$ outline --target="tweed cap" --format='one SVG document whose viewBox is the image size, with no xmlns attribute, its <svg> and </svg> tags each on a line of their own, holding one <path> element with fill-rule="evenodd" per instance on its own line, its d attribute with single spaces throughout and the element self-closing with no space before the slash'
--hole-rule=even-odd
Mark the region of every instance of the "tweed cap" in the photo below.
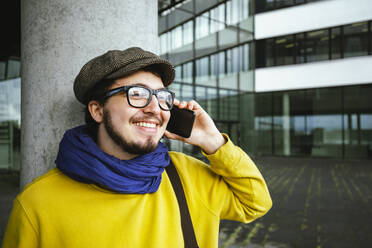
<svg viewBox="0 0 372 248">
<path fill-rule="evenodd" d="M 171 63 L 148 51 L 146 51 L 138 47 L 132 47 L 125 50 L 113 50 L 109 51 L 104 54 L 94 58 L 85 64 L 75 79 L 73 88 L 76 97 L 82 104 L 87 104 L 89 100 L 89 91 L 93 89 L 97 84 L 103 80 L 116 79 L 127 76 L 150 65 L 158 65 L 161 72 L 161 78 L 164 85 L 166 87 L 174 81 L 175 71 Z"/>
</svg>

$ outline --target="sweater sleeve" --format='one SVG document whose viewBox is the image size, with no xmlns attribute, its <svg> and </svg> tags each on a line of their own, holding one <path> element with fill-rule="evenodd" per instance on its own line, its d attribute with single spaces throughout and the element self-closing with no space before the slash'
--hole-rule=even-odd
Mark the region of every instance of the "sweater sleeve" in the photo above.
<svg viewBox="0 0 372 248">
<path fill-rule="evenodd" d="M 4 236 L 2 248 L 31 248 L 38 247 L 37 238 L 37 234 L 28 217 L 25 211 L 18 198 L 17 197 L 14 201 L 13 209 L 10 215 L 6 231 Z"/>
<path fill-rule="evenodd" d="M 247 223 L 252 221 L 264 215 L 272 206 L 272 201 L 266 184 L 260 172 L 254 163 L 245 152 L 238 147 L 234 145 L 227 135 L 223 135 L 228 142 L 218 149 L 216 153 L 210 155 L 204 154 L 210 162 L 210 169 L 215 173 L 220 176 L 220 183 L 215 184 L 220 186 L 214 190 L 220 201 L 218 212 L 221 219 L 227 219 L 239 221 Z"/>
</svg>

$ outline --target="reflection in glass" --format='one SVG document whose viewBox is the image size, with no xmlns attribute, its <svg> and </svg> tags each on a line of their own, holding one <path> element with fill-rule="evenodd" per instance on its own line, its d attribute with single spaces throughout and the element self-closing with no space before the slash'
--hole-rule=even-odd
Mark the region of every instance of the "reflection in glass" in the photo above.
<svg viewBox="0 0 372 248">
<path fill-rule="evenodd" d="M 329 38 L 328 34 L 328 30 L 318 30 L 320 31 L 308 32 L 307 36 L 306 49 L 307 62 L 318 61 L 327 60 L 328 58 Z"/>
<path fill-rule="evenodd" d="M 344 114 L 343 118 L 344 124 L 345 157 L 357 158 L 365 158 L 372 156 L 372 98 L 370 97 L 372 93 L 372 85 L 362 85 L 364 86 L 346 87 L 344 89 Z M 359 96 L 357 101 L 354 96 Z"/>
<path fill-rule="evenodd" d="M 211 75 L 210 72 L 210 65 L 209 61 L 210 57 L 208 56 L 199 59 L 195 61 L 196 65 L 196 77 L 195 82 L 197 85 L 201 85 L 210 86 L 216 87 L 216 79 L 215 75 Z"/>
<path fill-rule="evenodd" d="M 296 64 L 342 58 L 367 55 L 371 53 L 372 36 L 368 37 L 368 27 L 372 22 L 362 22 L 344 26 L 302 33 L 261 40 L 256 41 L 255 47 L 256 51 L 256 68 L 273 66 L 278 65 L 283 65 Z"/>
<path fill-rule="evenodd" d="M 200 16 L 196 17 L 195 22 L 196 20 L 196 34 L 195 32 L 196 39 L 199 39 L 204 37 L 208 35 L 209 33 L 209 12 L 206 12 Z"/>
<path fill-rule="evenodd" d="M 181 84 L 179 100 L 184 101 L 189 101 L 193 99 L 193 86 L 188 84 Z"/>
<path fill-rule="evenodd" d="M 239 66 L 238 68 L 239 60 L 239 47 L 235 47 L 235 48 L 227 50 L 226 53 L 227 72 L 228 73 L 234 73 L 238 72 Z"/>
<path fill-rule="evenodd" d="M 225 28 L 225 4 L 220 4 L 220 5 L 212 9 L 210 13 L 211 17 L 211 33 L 213 33 L 221 30 Z"/>
<path fill-rule="evenodd" d="M 239 47 L 239 53 L 240 55 L 239 59 L 240 59 L 239 63 L 239 67 L 238 71 L 248 71 L 250 69 L 249 62 L 250 61 L 249 58 L 250 54 L 249 53 L 249 46 L 250 45 L 246 44 Z"/>
<path fill-rule="evenodd" d="M 294 54 L 295 46 L 293 38 L 293 35 L 287 35 L 289 36 L 285 36 L 275 39 L 276 53 L 277 56 L 276 65 L 282 65 L 293 64 L 294 62 Z"/>
<path fill-rule="evenodd" d="M 273 66 L 275 61 L 274 55 L 275 57 L 275 52 L 274 39 L 268 39 L 265 44 L 266 50 L 265 48 L 266 61 L 265 65 L 266 67 Z M 260 56 L 262 55 L 257 55 Z"/>
<path fill-rule="evenodd" d="M 20 78 L 10 79 L 11 80 L 0 81 L 0 169 L 13 170 L 19 170 L 20 166 L 20 141 L 21 105 L 21 82 Z M 13 71 L 10 76 L 19 75 L 19 71 L 15 72 Z"/>
<path fill-rule="evenodd" d="M 5 78 L 6 62 L 4 61 L 0 61 L 0 80 L 4 80 Z"/>
<path fill-rule="evenodd" d="M 238 101 L 238 95 L 236 91 L 221 89 L 220 88 L 219 95 L 219 111 L 220 109 L 219 115 L 219 119 L 222 120 L 238 120 L 239 116 Z"/>
<path fill-rule="evenodd" d="M 192 62 L 189 62 L 182 65 L 182 81 L 185 82 L 192 83 L 193 79 L 193 71 Z"/>
<path fill-rule="evenodd" d="M 295 35 L 296 43 L 296 57 L 295 59 L 296 63 L 305 63 L 306 61 L 306 42 L 305 35 L 304 33 L 300 33 Z"/>
<path fill-rule="evenodd" d="M 225 74 L 225 52 L 223 51 L 221 52 L 219 52 L 218 55 L 218 72 L 221 76 L 221 74 Z"/>
<path fill-rule="evenodd" d="M 193 42 L 193 21 L 189 21 L 184 24 L 183 25 L 183 45 L 185 45 L 189 44 Z"/>
<path fill-rule="evenodd" d="M 366 22 L 362 22 L 360 23 L 355 23 L 350 25 L 344 26 L 344 38 L 343 43 L 344 53 L 344 57 L 351 57 L 355 56 L 368 55 L 368 23 Z"/>
<path fill-rule="evenodd" d="M 176 66 L 174 67 L 175 71 L 175 81 L 176 81 L 180 82 L 182 79 L 182 67 L 180 66 Z"/>
<path fill-rule="evenodd" d="M 168 37 L 167 39 L 168 33 L 169 32 L 165 33 L 159 36 L 159 39 L 160 55 L 162 55 L 168 52 L 168 47 L 167 43 Z"/>
<path fill-rule="evenodd" d="M 313 143 L 311 152 L 311 156 L 342 157 L 342 146 L 343 142 L 342 137 L 342 109 L 341 88 L 329 88 L 327 89 L 322 89 L 308 90 L 306 94 L 307 101 L 311 102 L 311 111 L 312 115 L 307 116 L 307 126 L 312 136 Z"/>
<path fill-rule="evenodd" d="M 331 59 L 336 59 L 341 58 L 341 44 L 342 40 L 341 33 L 341 27 L 331 28 Z"/>
</svg>

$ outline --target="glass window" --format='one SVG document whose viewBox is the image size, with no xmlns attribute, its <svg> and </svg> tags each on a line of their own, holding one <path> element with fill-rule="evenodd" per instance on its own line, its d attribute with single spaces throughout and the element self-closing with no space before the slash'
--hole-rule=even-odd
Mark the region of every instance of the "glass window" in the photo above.
<svg viewBox="0 0 372 248">
<path fill-rule="evenodd" d="M 265 65 L 266 67 L 273 66 L 275 61 L 275 52 L 274 39 L 267 39 L 265 43 L 265 54 L 262 56 L 265 56 Z"/>
<path fill-rule="evenodd" d="M 218 114 L 217 107 L 217 100 L 218 102 L 217 90 L 218 89 L 214 88 L 209 87 L 208 89 L 207 87 L 207 97 L 208 101 L 207 106 L 207 111 L 211 117 L 211 118 L 216 119 L 217 117 L 217 112 Z"/>
<path fill-rule="evenodd" d="M 276 6 L 274 7 L 278 8 L 287 7 L 293 5 L 294 5 L 294 0 L 276 0 Z"/>
<path fill-rule="evenodd" d="M 202 86 L 196 86 L 196 99 L 202 108 L 206 110 L 207 108 L 208 103 L 207 100 L 207 88 Z"/>
<path fill-rule="evenodd" d="M 330 39 L 331 45 L 331 59 L 336 59 L 341 58 L 341 40 L 342 42 L 341 33 L 341 27 L 331 28 L 331 41 Z"/>
<path fill-rule="evenodd" d="M 179 81 L 179 83 L 182 79 L 182 66 L 176 66 L 174 67 L 175 69 L 175 81 Z"/>
<path fill-rule="evenodd" d="M 210 11 L 211 19 L 211 33 L 213 33 L 221 30 L 224 29 L 225 25 L 225 4 L 222 4 L 214 8 Z"/>
<path fill-rule="evenodd" d="M 0 61 L 0 80 L 1 80 L 5 79 L 5 75 L 6 63 L 5 61 Z"/>
<path fill-rule="evenodd" d="M 218 55 L 216 54 L 214 54 L 210 56 L 210 73 L 212 76 L 216 76 L 217 74 L 218 67 L 217 69 L 218 63 Z"/>
<path fill-rule="evenodd" d="M 211 75 L 211 70 L 210 68 L 211 64 L 210 59 L 212 58 L 208 56 L 197 60 L 196 61 L 196 76 L 195 83 L 198 85 L 203 85 L 207 86 L 216 87 L 217 82 L 215 74 L 213 75 Z"/>
<path fill-rule="evenodd" d="M 221 89 L 220 89 L 219 93 L 220 99 L 219 97 L 220 109 L 220 120 L 227 120 L 231 121 L 232 120 L 236 120 L 239 118 L 238 105 L 238 99 L 236 91 Z"/>
<path fill-rule="evenodd" d="M 160 43 L 160 54 L 164 54 L 168 52 L 168 47 L 167 42 L 168 40 L 167 35 L 168 37 L 168 33 L 169 32 L 165 33 L 161 35 L 160 35 L 159 39 Z"/>
<path fill-rule="evenodd" d="M 16 60 L 9 60 L 8 63 L 8 67 L 7 78 L 9 79 L 13 78 L 20 77 L 20 61 Z"/>
<path fill-rule="evenodd" d="M 182 77 L 182 81 L 185 82 L 192 83 L 193 79 L 193 71 L 192 62 L 188 62 L 188 63 L 182 65 L 182 73 L 183 71 Z"/>
<path fill-rule="evenodd" d="M 240 53 L 239 51 L 240 56 L 239 71 L 248 71 L 250 69 L 249 62 L 249 46 L 250 45 L 246 44 L 239 47 Z"/>
<path fill-rule="evenodd" d="M 174 49 L 178 48 L 182 46 L 182 26 L 180 26 L 176 27 L 176 28 L 172 30 L 172 49 Z"/>
<path fill-rule="evenodd" d="M 358 86 L 345 87 L 344 89 L 344 135 L 345 157 L 358 158 L 372 158 L 372 111 L 370 106 L 372 106 L 372 98 L 370 97 L 372 94 L 372 85 L 364 85 Z"/>
<path fill-rule="evenodd" d="M 21 78 L 16 78 L 14 79 L 6 80 L 0 82 L 0 151 L 0 169 L 13 170 L 20 170 L 20 135 L 21 113 Z"/>
<path fill-rule="evenodd" d="M 273 153 L 272 147 L 273 135 L 273 130 L 272 125 L 273 127 L 272 108 L 272 93 L 260 93 L 255 95 L 254 99 L 255 101 L 254 105 L 255 109 L 254 114 L 255 112 L 254 123 L 255 135 L 256 139 L 255 140 L 255 144 L 256 150 L 258 155 L 272 155 Z"/>
<path fill-rule="evenodd" d="M 203 57 L 205 58 L 198 59 L 194 62 L 196 62 L 196 76 L 199 77 L 208 76 L 209 74 L 209 57 Z"/>
<path fill-rule="evenodd" d="M 284 65 L 293 64 L 294 62 L 294 56 L 295 46 L 293 38 L 293 35 L 289 35 L 287 36 L 279 37 L 275 39 L 276 55 L 276 65 Z"/>
<path fill-rule="evenodd" d="M 326 60 L 328 59 L 329 43 L 329 39 L 328 30 L 320 30 L 318 31 L 308 32 L 307 35 L 306 46 L 306 50 L 307 62 Z"/>
<path fill-rule="evenodd" d="M 181 96 L 181 83 L 176 81 L 172 83 L 168 88 L 170 90 L 175 93 L 175 97 L 179 99 Z"/>
<path fill-rule="evenodd" d="M 342 157 L 342 146 L 343 142 L 342 135 L 342 109 L 341 88 L 326 88 L 322 89 L 307 90 L 306 95 L 306 100 L 309 104 L 309 113 L 313 113 L 307 116 L 306 121 L 307 130 L 312 137 L 312 141 L 311 156 L 320 157 Z"/>
<path fill-rule="evenodd" d="M 239 22 L 239 4 L 240 0 L 231 0 L 226 2 L 226 21 L 228 25 L 233 25 Z"/>
<path fill-rule="evenodd" d="M 344 36 L 343 45 L 344 53 L 344 57 L 351 57 L 355 56 L 368 55 L 368 22 L 363 22 L 359 23 L 356 23 L 349 25 L 344 26 Z"/>
<path fill-rule="evenodd" d="M 181 101 L 189 101 L 193 99 L 193 86 L 188 84 L 181 84 L 180 93 L 179 98 L 177 98 Z"/>
<path fill-rule="evenodd" d="M 239 61 L 239 47 L 235 47 L 237 48 L 230 49 L 226 51 L 226 57 L 227 69 L 227 73 L 234 73 L 238 72 L 239 66 L 238 67 Z"/>
<path fill-rule="evenodd" d="M 184 24 L 183 25 L 183 45 L 185 45 L 189 44 L 193 42 L 193 21 L 189 21 Z"/>
<path fill-rule="evenodd" d="M 295 62 L 298 63 L 305 63 L 306 61 L 306 43 L 305 34 L 303 33 L 299 34 L 296 34 L 295 36 L 296 42 L 296 46 L 295 55 L 296 53 Z"/>
<path fill-rule="evenodd" d="M 196 34 L 196 39 L 199 39 L 204 37 L 208 35 L 209 33 L 209 12 L 207 12 L 202 15 L 197 17 L 196 16 L 195 22 L 196 20 L 196 31 L 195 36 Z"/>
<path fill-rule="evenodd" d="M 241 5 L 240 12 L 239 17 L 240 15 L 240 21 L 242 21 L 248 18 L 249 16 L 249 0 L 241 0 L 241 4 L 239 5 Z"/>
<path fill-rule="evenodd" d="M 221 76 L 221 74 L 225 74 L 225 53 L 224 51 L 219 53 L 218 54 L 218 72 Z"/>
</svg>

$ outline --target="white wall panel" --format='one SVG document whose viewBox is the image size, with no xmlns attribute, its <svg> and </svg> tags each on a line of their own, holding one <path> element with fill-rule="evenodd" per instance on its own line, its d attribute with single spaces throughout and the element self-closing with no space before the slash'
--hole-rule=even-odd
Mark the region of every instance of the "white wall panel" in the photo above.
<svg viewBox="0 0 372 248">
<path fill-rule="evenodd" d="M 372 19 L 372 0 L 326 0 L 323 1 L 305 4 L 262 13 L 255 15 L 255 39 L 261 39 L 295 33 L 319 29 L 368 20 Z"/>
<path fill-rule="evenodd" d="M 290 90 L 299 89 L 338 86 L 372 83 L 372 56 L 361 56 L 363 57 L 358 57 L 328 61 L 318 62 L 296 65 L 281 66 L 255 69 L 255 91 L 258 92 L 271 91 Z"/>
</svg>

